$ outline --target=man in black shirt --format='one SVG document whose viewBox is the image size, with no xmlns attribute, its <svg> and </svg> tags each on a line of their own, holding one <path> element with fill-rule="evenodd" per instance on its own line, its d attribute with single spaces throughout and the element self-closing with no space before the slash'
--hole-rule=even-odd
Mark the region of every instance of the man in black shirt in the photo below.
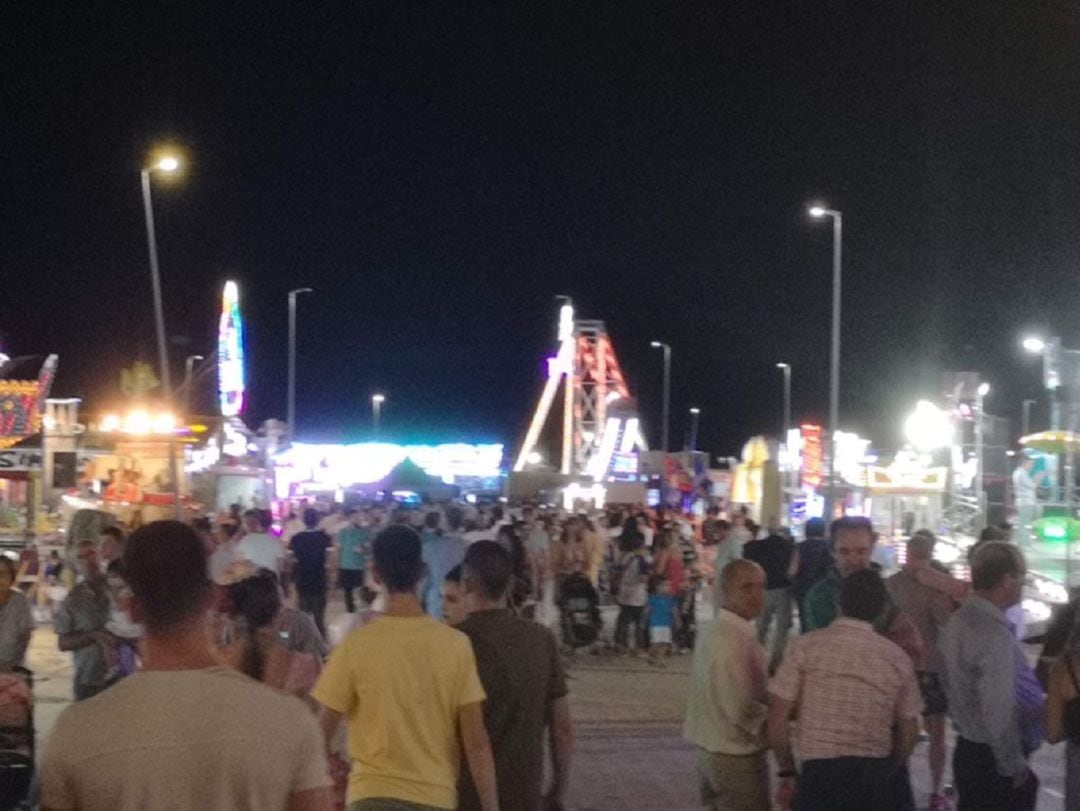
<svg viewBox="0 0 1080 811">
<path fill-rule="evenodd" d="M 767 538 L 752 540 L 744 545 L 743 557 L 760 565 L 766 574 L 766 607 L 758 622 L 759 641 L 764 645 L 770 626 L 775 618 L 776 626 L 769 666 L 769 673 L 774 674 L 778 668 L 786 647 L 789 630 L 792 624 L 792 593 L 789 572 L 794 552 L 794 541 L 786 530 L 773 524 Z"/>
<path fill-rule="evenodd" d="M 496 541 L 477 541 L 467 549 L 463 566 L 463 582 L 469 616 L 458 627 L 472 642 L 479 676 L 486 695 L 483 713 L 494 756 L 500 807 L 517 811 L 535 811 L 562 806 L 568 782 L 572 736 L 565 678 L 554 636 L 542 625 L 519 618 L 508 606 L 508 593 L 513 574 L 510 556 Z M 467 770 L 462 771 L 458 807 L 467 811 L 481 807 Z M 552 784 L 545 797 L 542 785 L 544 770 L 544 732 L 551 731 Z"/>
<path fill-rule="evenodd" d="M 296 561 L 294 579 L 300 610 L 311 615 L 324 639 L 326 635 L 324 621 L 327 589 L 326 574 L 326 560 L 328 551 L 334 543 L 328 534 L 318 528 L 320 515 L 317 510 L 309 508 L 304 511 L 304 523 L 307 529 L 295 535 L 288 546 Z"/>
</svg>

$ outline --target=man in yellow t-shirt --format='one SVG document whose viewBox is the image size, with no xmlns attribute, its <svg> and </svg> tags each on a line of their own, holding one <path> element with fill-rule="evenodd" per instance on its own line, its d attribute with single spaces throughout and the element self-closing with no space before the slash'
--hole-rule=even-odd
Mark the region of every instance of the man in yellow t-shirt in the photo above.
<svg viewBox="0 0 1080 811">
<path fill-rule="evenodd" d="M 485 811 L 496 811 L 498 805 L 493 758 L 483 716 L 484 693 L 468 637 L 426 615 L 415 593 L 424 571 L 419 535 L 406 525 L 394 525 L 382 531 L 373 543 L 374 579 L 388 592 L 385 614 L 351 633 L 333 653 L 311 695 L 321 704 L 320 717 L 328 743 L 343 717 L 348 718 L 348 751 L 352 765 L 348 795 L 349 811 L 374 811 L 378 809 L 452 809 L 457 807 L 457 785 L 462 749 Z"/>
</svg>

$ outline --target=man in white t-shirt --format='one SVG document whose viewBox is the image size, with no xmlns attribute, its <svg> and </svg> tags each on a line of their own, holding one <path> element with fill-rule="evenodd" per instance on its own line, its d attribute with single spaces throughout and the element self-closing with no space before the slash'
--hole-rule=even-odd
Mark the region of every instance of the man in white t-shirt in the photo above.
<svg viewBox="0 0 1080 811">
<path fill-rule="evenodd" d="M 1016 541 L 1022 547 L 1027 547 L 1031 536 L 1031 526 L 1039 515 L 1037 492 L 1038 485 L 1045 473 L 1033 477 L 1034 460 L 1024 455 L 1012 475 L 1012 484 L 1016 515 L 1015 525 Z"/>
<path fill-rule="evenodd" d="M 147 628 L 143 643 L 143 670 L 91 699 L 69 706 L 59 717 L 44 753 L 41 771 L 41 805 L 48 811 L 133 811 L 152 808 L 270 808 L 309 811 L 328 811 L 333 803 L 320 729 L 312 712 L 297 699 L 275 691 L 238 672 L 221 666 L 209 642 L 208 616 L 213 600 L 202 541 L 191 528 L 178 522 L 162 521 L 143 526 L 130 537 L 124 556 L 126 576 L 133 593 L 132 616 Z"/>
<path fill-rule="evenodd" d="M 265 568 L 279 574 L 282 568 L 281 563 L 284 556 L 284 549 L 280 541 L 269 533 L 272 515 L 266 510 L 252 510 L 245 516 L 248 532 L 239 543 L 236 558 L 251 562 L 256 569 Z"/>
</svg>

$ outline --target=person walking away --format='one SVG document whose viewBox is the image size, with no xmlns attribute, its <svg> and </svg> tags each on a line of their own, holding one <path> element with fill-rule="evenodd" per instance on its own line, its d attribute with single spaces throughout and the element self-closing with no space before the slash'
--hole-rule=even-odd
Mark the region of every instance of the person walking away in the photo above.
<svg viewBox="0 0 1080 811">
<path fill-rule="evenodd" d="M 497 790 L 502 808 L 529 811 L 563 807 L 571 763 L 572 733 L 566 683 L 556 641 L 551 632 L 542 626 L 516 616 L 508 602 L 513 580 L 513 566 L 509 555 L 495 542 L 481 541 L 469 547 L 464 560 L 463 577 L 468 617 L 458 628 L 469 637 L 474 651 L 480 680 L 487 695 L 483 715 L 494 755 Z M 467 769 L 462 772 L 459 809 L 470 811 L 483 808 Z M 550 733 L 552 785 L 546 794 L 543 789 L 545 732 Z"/>
<path fill-rule="evenodd" d="M 348 797 L 350 811 L 376 811 L 383 809 L 455 808 L 462 748 L 484 811 L 498 809 L 495 769 L 483 714 L 484 692 L 468 637 L 426 615 L 416 593 L 424 573 L 419 535 L 406 525 L 391 525 L 378 534 L 373 543 L 373 573 L 376 583 L 387 592 L 386 610 L 381 618 L 351 632 L 333 652 L 311 696 L 319 703 L 325 740 L 331 742 L 343 718 L 348 719 L 348 750 L 352 765 Z"/>
<path fill-rule="evenodd" d="M 840 616 L 828 627 L 793 639 L 777 674 L 769 686 L 768 737 L 776 759 L 780 781 L 776 797 L 777 807 L 789 808 L 794 800 L 797 811 L 865 811 L 895 807 L 895 774 L 905 766 L 916 738 L 922 704 L 912 662 L 903 650 L 874 630 L 872 622 L 884 611 L 887 588 L 874 570 L 863 569 L 844 578 L 839 593 Z M 801 760 L 797 772 L 789 726 L 796 717 L 796 750 Z"/>
<path fill-rule="evenodd" d="M 442 616 L 441 591 L 447 573 L 463 562 L 465 553 L 465 544 L 456 533 L 443 535 L 439 528 L 440 515 L 436 512 L 429 512 L 425 518 L 425 527 L 420 536 L 422 545 L 422 559 L 427 568 L 427 576 L 424 589 L 424 606 L 428 615 L 437 619 Z"/>
<path fill-rule="evenodd" d="M 16 568 L 14 562 L 5 555 L 0 555 L 0 669 L 14 665 L 23 667 L 27 649 L 35 626 L 29 601 L 22 593 L 14 589 L 16 577 Z"/>
<path fill-rule="evenodd" d="M 769 774 L 766 752 L 768 745 L 766 731 L 767 708 L 766 653 L 756 637 L 753 622 L 762 612 L 765 602 L 765 574 L 758 565 L 746 560 L 736 560 L 728 563 L 719 575 L 725 580 L 723 588 L 725 603 L 719 616 L 701 629 L 694 652 L 690 688 L 683 731 L 686 739 L 698 748 L 697 765 L 702 805 L 712 810 L 769 811 Z"/>
<path fill-rule="evenodd" d="M 1065 811 L 1075 811 L 1080 808 L 1080 634 L 1074 626 L 1059 656 L 1049 670 L 1045 717 L 1046 738 L 1051 744 L 1066 740 L 1065 759 Z"/>
<path fill-rule="evenodd" d="M 1021 704 L 1023 677 L 1027 668 L 1025 653 L 1010 631 L 1004 611 L 1021 600 L 1026 567 L 1022 552 L 1006 542 L 993 541 L 983 544 L 972 558 L 972 596 L 954 613 L 940 633 L 941 674 L 949 709 L 958 737 L 953 756 L 953 774 L 959 796 L 958 811 L 1032 811 L 1036 806 L 1038 780 L 1026 761 L 1033 741 L 1025 745 L 1024 720 L 1033 708 Z"/>
<path fill-rule="evenodd" d="M 326 569 L 328 552 L 333 546 L 333 540 L 326 532 L 318 528 L 320 517 L 317 510 L 309 508 L 304 512 L 305 531 L 297 534 L 290 542 L 289 548 L 296 562 L 294 581 L 298 599 L 298 606 L 301 611 L 311 615 L 321 635 L 326 637 L 325 618 L 327 587 Z"/>
<path fill-rule="evenodd" d="M 356 607 L 354 592 L 364 586 L 364 571 L 370 545 L 369 517 L 362 510 L 350 509 L 345 513 L 349 523 L 339 531 L 337 538 L 339 549 L 339 585 L 343 592 L 347 613 L 355 613 Z"/>
<path fill-rule="evenodd" d="M 671 593 L 670 581 L 661 575 L 654 573 L 649 577 L 648 625 L 650 664 L 663 666 L 660 656 L 672 654 L 673 627 L 676 621 L 677 606 L 675 597 Z"/>
<path fill-rule="evenodd" d="M 683 584 L 678 595 L 677 622 L 674 634 L 675 647 L 681 655 L 691 653 L 695 644 L 697 619 L 697 596 L 701 582 L 700 556 L 692 527 L 684 523 L 680 532 L 679 543 L 684 572 Z"/>
<path fill-rule="evenodd" d="M 272 518 L 269 510 L 255 509 L 246 512 L 244 518 L 247 531 L 237 544 L 236 559 L 249 561 L 255 569 L 265 568 L 279 574 L 284 570 L 282 565 L 284 554 L 281 542 L 270 533 Z"/>
<path fill-rule="evenodd" d="M 645 538 L 632 526 L 624 528 L 620 541 L 622 552 L 618 568 L 616 601 L 619 607 L 615 633 L 615 646 L 620 651 L 626 651 L 629 647 L 629 632 L 633 628 L 635 645 L 631 655 L 639 655 L 647 649 L 645 618 L 644 614 L 648 600 L 648 585 L 649 565 L 645 558 Z"/>
<path fill-rule="evenodd" d="M 723 605 L 722 580 L 721 573 L 728 563 L 742 557 L 742 546 L 727 521 L 719 519 L 714 530 L 714 536 L 718 539 L 714 547 L 715 551 L 713 562 L 713 591 L 712 596 L 714 617 L 718 617 Z"/>
<path fill-rule="evenodd" d="M 794 553 L 794 541 L 774 522 L 766 538 L 749 541 L 743 548 L 743 557 L 758 564 L 766 574 L 766 602 L 764 610 L 757 620 L 758 638 L 764 646 L 771 626 L 776 623 L 768 669 L 770 674 L 775 673 L 784 654 L 792 621 L 792 599 L 791 584 L 788 573 Z"/>
<path fill-rule="evenodd" d="M 210 641 L 208 614 L 213 600 L 202 541 L 190 527 L 172 520 L 147 524 L 129 537 L 123 561 L 132 593 L 132 617 L 145 626 L 143 669 L 91 700 L 72 704 L 61 713 L 45 748 L 41 771 L 41 803 L 51 811 L 113 811 L 117 809 L 182 808 L 188 809 L 261 808 L 324 811 L 330 808 L 329 776 L 316 718 L 300 703 L 221 665 Z"/>
<path fill-rule="evenodd" d="M 806 616 L 806 597 L 811 588 L 828 574 L 833 562 L 829 541 L 825 538 L 826 526 L 822 518 L 812 518 L 805 523 L 804 530 L 805 539 L 796 545 L 789 573 L 793 586 L 793 594 L 799 613 L 801 632 L 808 630 Z"/>
<path fill-rule="evenodd" d="M 108 685 L 109 658 L 108 653 L 113 641 L 104 627 L 109 620 L 110 604 L 106 578 L 100 567 L 95 541 L 83 540 L 76 545 L 76 561 L 81 579 L 70 592 L 57 611 L 54 621 L 60 651 L 73 651 L 74 665 L 73 693 L 76 701 L 81 701 L 102 692 Z"/>
<path fill-rule="evenodd" d="M 1028 548 L 1031 540 L 1031 526 L 1039 516 L 1037 488 L 1046 475 L 1046 471 L 1033 475 L 1034 459 L 1025 455 L 1021 459 L 1014 471 L 1011 478 L 1016 512 L 1016 522 L 1014 542 L 1022 548 Z"/>
<path fill-rule="evenodd" d="M 923 703 L 923 725 L 928 737 L 928 756 L 931 780 L 930 811 L 948 811 L 952 801 L 942 792 L 946 754 L 945 717 L 947 702 L 939 675 L 940 657 L 936 647 L 939 633 L 955 609 L 955 603 L 947 594 L 926 584 L 922 573 L 932 569 L 933 553 L 936 540 L 933 534 L 926 530 L 915 533 L 907 543 L 907 559 L 903 569 L 886 580 L 887 591 L 896 607 L 910 617 L 917 627 L 923 642 L 923 653 L 914 663 Z"/>
</svg>

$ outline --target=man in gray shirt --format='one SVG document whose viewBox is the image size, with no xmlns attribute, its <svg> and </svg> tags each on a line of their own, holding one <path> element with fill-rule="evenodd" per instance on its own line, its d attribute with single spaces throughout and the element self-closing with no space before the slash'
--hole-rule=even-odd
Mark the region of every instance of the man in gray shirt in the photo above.
<svg viewBox="0 0 1080 811">
<path fill-rule="evenodd" d="M 987 542 L 977 550 L 972 560 L 973 595 L 949 620 L 940 634 L 941 674 L 949 709 L 959 735 L 953 759 L 954 776 L 959 796 L 958 810 L 1000 811 L 1034 811 L 1039 781 L 1028 766 L 1022 723 L 1024 718 L 1042 710 L 1018 699 L 1025 691 L 1018 690 L 1028 663 L 1005 618 L 1005 609 L 1020 602 L 1026 569 L 1024 557 L 1015 547 L 1003 542 Z"/>
<path fill-rule="evenodd" d="M 105 689 L 108 670 L 107 648 L 113 643 L 105 628 L 109 618 L 110 604 L 106 579 L 101 571 L 95 541 L 83 540 L 76 545 L 77 566 L 83 578 L 71 591 L 59 608 L 54 620 L 54 627 L 58 637 L 58 646 L 61 651 L 72 651 L 74 656 L 74 697 L 77 702 L 89 698 Z"/>
</svg>

